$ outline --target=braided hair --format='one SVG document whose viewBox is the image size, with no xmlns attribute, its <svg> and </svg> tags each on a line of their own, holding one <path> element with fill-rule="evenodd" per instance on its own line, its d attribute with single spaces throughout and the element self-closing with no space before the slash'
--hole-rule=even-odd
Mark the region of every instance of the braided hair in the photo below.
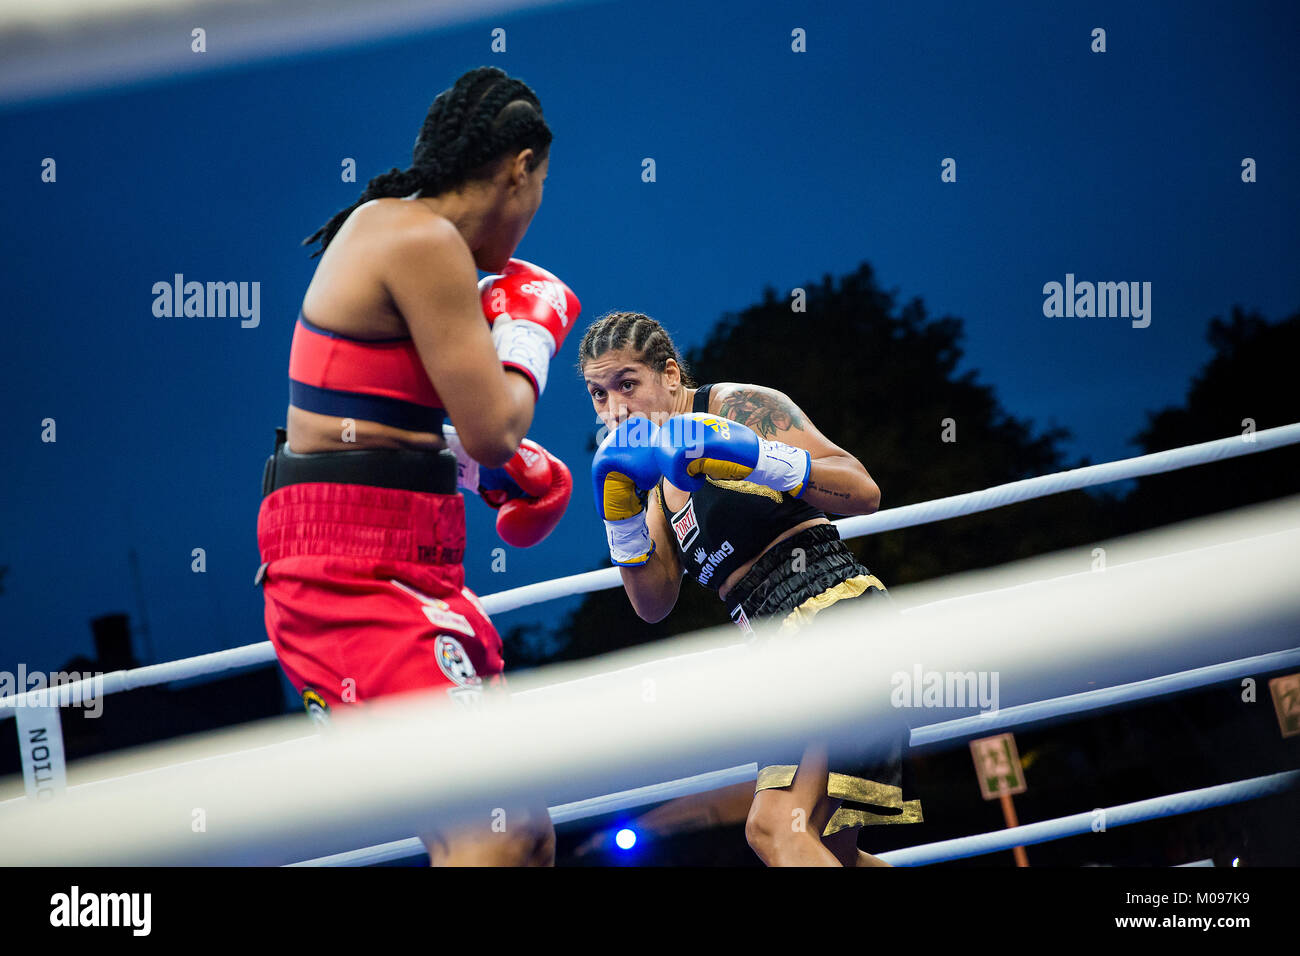
<svg viewBox="0 0 1300 956">
<path fill-rule="evenodd" d="M 495 67 L 481 67 L 463 74 L 452 87 L 439 94 L 430 106 L 413 149 L 413 164 L 405 170 L 394 168 L 370 180 L 357 202 L 334 215 L 326 224 L 302 242 L 308 246 L 320 240 L 320 247 L 312 256 L 320 255 L 353 211 L 372 198 L 405 197 L 418 190 L 426 197 L 436 196 L 471 181 L 489 177 L 493 166 L 503 155 L 533 148 L 534 156 L 528 171 L 536 169 L 548 154 L 553 135 L 543 117 L 540 101 L 528 85 Z"/>
<path fill-rule="evenodd" d="M 668 333 L 658 321 L 641 313 L 631 312 L 611 312 L 597 319 L 587 330 L 580 343 L 578 371 L 582 374 L 586 363 L 612 350 L 629 348 L 638 356 L 638 360 L 657 373 L 663 374 L 668 359 L 673 359 L 681 370 L 682 384 L 688 388 L 695 387 L 695 382 L 688 372 L 684 361 Z"/>
</svg>

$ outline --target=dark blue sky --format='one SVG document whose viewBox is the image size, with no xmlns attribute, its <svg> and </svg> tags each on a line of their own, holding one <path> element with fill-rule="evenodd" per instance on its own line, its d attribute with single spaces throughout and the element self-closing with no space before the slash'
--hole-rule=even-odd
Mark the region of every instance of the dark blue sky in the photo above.
<svg viewBox="0 0 1300 956">
<path fill-rule="evenodd" d="M 722 313 L 749 305 L 768 283 L 781 290 L 871 261 L 883 285 L 966 321 L 967 361 L 1013 414 L 1074 431 L 1070 454 L 1099 462 L 1129 455 L 1146 411 L 1181 401 L 1191 375 L 1209 356 L 1205 321 L 1239 303 L 1276 319 L 1298 308 L 1299 202 L 1295 4 L 1144 3 L 822 4 L 815 11 L 751 1 L 563 6 L 376 45 L 3 111 L 1 163 L 8 237 L 1 287 L 9 347 L 3 386 L 6 429 L 0 562 L 11 566 L 0 601 L 0 668 L 53 668 L 90 646 L 88 618 L 114 609 L 136 612 L 126 551 L 137 548 L 158 660 L 264 640 L 255 533 L 261 467 L 287 403 L 286 364 L 292 325 L 315 264 L 297 242 L 358 195 L 366 177 L 409 163 L 411 145 L 431 99 L 465 70 L 488 62 L 524 78 L 539 92 L 555 136 L 545 202 L 518 253 L 555 271 L 579 293 L 588 319 L 614 308 L 643 310 L 665 322 L 685 347 L 701 341 Z M 606 550 L 589 491 L 586 437 L 597 424 L 572 368 L 577 334 L 564 347 L 530 434 L 571 464 L 577 487 L 564 523 L 539 549 L 510 553 L 506 574 L 491 573 L 492 513 L 472 500 L 467 574 L 481 594 L 602 564 Z M 1121 319 L 1044 319 L 1042 285 L 1070 272 L 1080 279 L 1152 283 L 1152 325 L 1139 331 Z M 261 282 L 261 326 L 244 330 L 235 319 L 155 319 L 151 286 L 180 272 L 190 280 Z M 555 619 L 568 603 L 504 614 L 498 626 Z M 508 54 L 489 52 L 489 29 L 507 27 Z M 355 157 L 361 184 L 339 182 L 342 158 Z M 58 160 L 58 183 L 40 183 L 42 158 Z M 1239 163 L 1255 157 L 1260 182 L 1242 184 Z M 1092 28 L 1106 28 L 1108 53 L 1089 52 Z M 942 158 L 957 159 L 958 182 L 939 182 Z M 807 53 L 790 52 L 791 28 L 807 29 Z M 40 443 L 40 422 L 57 419 L 57 444 Z M 194 547 L 207 549 L 207 574 L 189 571 Z M 642 158 L 656 159 L 658 182 L 641 182 Z M 913 501 L 904 488 L 885 490 L 893 506 Z"/>
</svg>

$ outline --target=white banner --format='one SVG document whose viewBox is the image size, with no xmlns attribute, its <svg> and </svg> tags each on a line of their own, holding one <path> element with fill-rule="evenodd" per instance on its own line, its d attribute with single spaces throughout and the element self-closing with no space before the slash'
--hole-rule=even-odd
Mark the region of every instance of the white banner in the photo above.
<svg viewBox="0 0 1300 956">
<path fill-rule="evenodd" d="M 25 787 L 28 797 L 49 800 L 66 790 L 66 767 L 59 706 L 19 706 L 13 711 L 16 717 Z"/>
</svg>

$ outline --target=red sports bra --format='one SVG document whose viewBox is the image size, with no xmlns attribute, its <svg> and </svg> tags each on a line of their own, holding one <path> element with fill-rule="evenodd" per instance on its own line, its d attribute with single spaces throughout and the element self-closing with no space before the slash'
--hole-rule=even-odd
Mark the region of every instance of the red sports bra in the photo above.
<svg viewBox="0 0 1300 956">
<path fill-rule="evenodd" d="M 292 342 L 289 367 L 290 403 L 298 408 L 334 417 L 368 420 L 410 431 L 440 433 L 445 416 L 439 396 L 432 385 L 409 336 L 380 339 L 359 339 L 315 326 L 300 311 Z"/>
</svg>

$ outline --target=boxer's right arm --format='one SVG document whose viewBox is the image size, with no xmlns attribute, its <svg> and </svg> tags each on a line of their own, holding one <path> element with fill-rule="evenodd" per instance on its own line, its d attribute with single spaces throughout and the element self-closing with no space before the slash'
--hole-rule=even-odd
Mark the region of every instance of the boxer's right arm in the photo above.
<svg viewBox="0 0 1300 956">
<path fill-rule="evenodd" d="M 422 218 L 397 228 L 385 252 L 381 273 L 389 294 L 406 323 L 422 363 L 471 457 L 485 466 L 500 467 L 513 457 L 532 422 L 536 397 L 532 382 L 524 375 L 504 370 L 481 307 L 476 267 L 469 250 L 456 228 L 444 219 Z"/>
<path fill-rule="evenodd" d="M 606 436 L 597 449 L 592 464 L 593 492 L 598 512 L 604 521 L 612 562 L 618 566 L 630 601 L 640 617 L 649 622 L 661 620 L 675 605 L 680 588 L 681 568 L 672 547 L 666 521 L 654 490 L 661 476 L 657 468 L 658 427 L 649 419 L 637 417 L 626 420 Z"/>
</svg>

